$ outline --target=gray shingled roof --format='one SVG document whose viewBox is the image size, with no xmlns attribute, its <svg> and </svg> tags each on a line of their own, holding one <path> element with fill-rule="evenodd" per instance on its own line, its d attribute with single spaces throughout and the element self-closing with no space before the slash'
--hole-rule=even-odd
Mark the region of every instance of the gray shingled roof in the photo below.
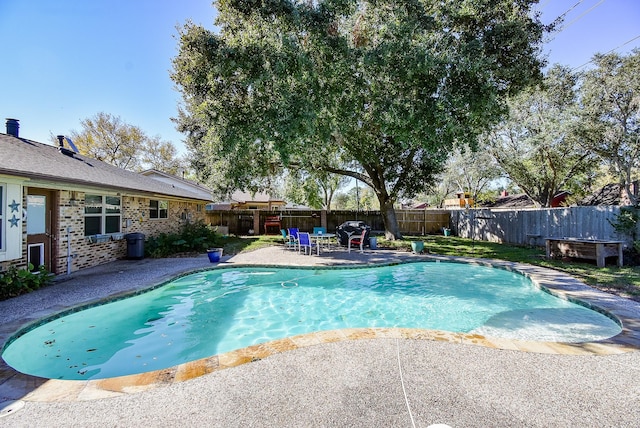
<svg viewBox="0 0 640 428">
<path fill-rule="evenodd" d="M 584 198 L 577 204 L 583 206 L 608 205 L 613 206 L 622 205 L 622 197 L 624 194 L 625 190 L 623 185 L 615 183 L 610 183 L 601 188 L 595 193 Z"/>
<path fill-rule="evenodd" d="M 31 178 L 59 183 L 66 183 L 115 190 L 167 196 L 208 201 L 194 193 L 136 173 L 78 154 L 70 156 L 60 152 L 58 147 L 0 133 L 0 174 Z"/>
<path fill-rule="evenodd" d="M 499 197 L 496 201 L 483 204 L 484 207 L 497 208 L 524 208 L 535 207 L 535 204 L 531 198 L 525 194 L 517 194 L 515 195 L 511 195 L 503 196 Z"/>
</svg>

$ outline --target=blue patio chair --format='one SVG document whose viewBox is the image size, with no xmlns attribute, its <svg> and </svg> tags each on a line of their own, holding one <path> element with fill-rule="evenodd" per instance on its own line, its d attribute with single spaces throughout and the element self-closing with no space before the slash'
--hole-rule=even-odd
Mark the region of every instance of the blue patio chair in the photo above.
<svg viewBox="0 0 640 428">
<path fill-rule="evenodd" d="M 327 232 L 325 227 L 314 227 L 313 230 L 313 234 L 318 234 L 320 232 L 324 234 L 328 233 Z"/>
<path fill-rule="evenodd" d="M 281 229 L 281 232 L 283 240 L 284 248 L 287 249 L 296 249 L 297 245 L 297 243 L 293 238 L 292 236 L 288 234 L 286 229 Z"/>
<path fill-rule="evenodd" d="M 299 229 L 294 227 L 295 228 L 289 228 L 287 229 L 290 239 L 295 242 L 295 244 L 294 248 L 298 248 L 299 250 L 299 242 L 298 244 L 299 239 L 298 235 L 299 233 Z"/>
<path fill-rule="evenodd" d="M 311 241 L 310 234 L 305 232 L 298 232 L 298 243 L 300 253 L 304 249 L 305 255 L 307 252 L 307 247 L 309 250 L 309 255 L 311 255 L 314 247 L 315 249 L 316 247 L 317 255 L 319 255 L 319 248 L 317 244 Z"/>
</svg>

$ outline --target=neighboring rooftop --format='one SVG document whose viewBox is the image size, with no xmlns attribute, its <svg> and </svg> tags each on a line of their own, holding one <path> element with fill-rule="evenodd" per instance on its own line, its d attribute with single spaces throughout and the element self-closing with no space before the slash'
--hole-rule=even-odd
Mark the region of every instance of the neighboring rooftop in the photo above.
<svg viewBox="0 0 640 428">
<path fill-rule="evenodd" d="M 489 203 L 484 204 L 483 206 L 489 208 L 530 208 L 535 207 L 533 200 L 525 194 L 518 194 L 514 195 L 506 195 L 499 197 L 496 201 Z"/>
<path fill-rule="evenodd" d="M 601 205 L 622 206 L 627 206 L 631 204 L 625 188 L 622 184 L 616 183 L 611 183 L 604 186 L 595 193 L 584 198 L 578 202 L 578 205 L 587 206 Z"/>
</svg>

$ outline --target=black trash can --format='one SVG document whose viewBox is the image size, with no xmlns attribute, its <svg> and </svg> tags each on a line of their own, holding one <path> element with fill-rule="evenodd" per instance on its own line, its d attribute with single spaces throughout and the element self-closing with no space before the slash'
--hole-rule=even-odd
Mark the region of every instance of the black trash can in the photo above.
<svg viewBox="0 0 640 428">
<path fill-rule="evenodd" d="M 140 259 L 144 257 L 144 247 L 145 235 L 142 233 L 136 232 L 138 233 L 130 233 L 125 235 L 127 242 L 127 258 Z"/>
</svg>

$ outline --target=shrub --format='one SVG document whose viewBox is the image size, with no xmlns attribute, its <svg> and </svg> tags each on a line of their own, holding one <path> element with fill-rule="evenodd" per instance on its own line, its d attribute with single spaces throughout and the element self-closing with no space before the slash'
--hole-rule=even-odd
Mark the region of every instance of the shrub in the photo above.
<svg viewBox="0 0 640 428">
<path fill-rule="evenodd" d="M 44 266 L 40 266 L 36 272 L 32 272 L 34 266 L 29 263 L 29 269 L 20 269 L 14 266 L 8 269 L 6 272 L 0 273 L 0 300 L 4 300 L 34 291 L 51 283 L 53 276 Z"/>
<path fill-rule="evenodd" d="M 187 223 L 179 233 L 170 234 L 162 233 L 156 237 L 149 238 L 145 246 L 146 255 L 153 258 L 167 257 L 173 255 L 181 253 L 202 253 L 208 248 L 217 246 L 223 239 L 221 235 L 217 234 L 214 228 L 201 222 Z"/>
<path fill-rule="evenodd" d="M 621 234 L 630 236 L 635 242 L 636 238 L 636 234 L 637 226 L 640 221 L 640 210 L 636 207 L 622 207 L 613 221 L 609 221 L 615 231 Z"/>
</svg>

